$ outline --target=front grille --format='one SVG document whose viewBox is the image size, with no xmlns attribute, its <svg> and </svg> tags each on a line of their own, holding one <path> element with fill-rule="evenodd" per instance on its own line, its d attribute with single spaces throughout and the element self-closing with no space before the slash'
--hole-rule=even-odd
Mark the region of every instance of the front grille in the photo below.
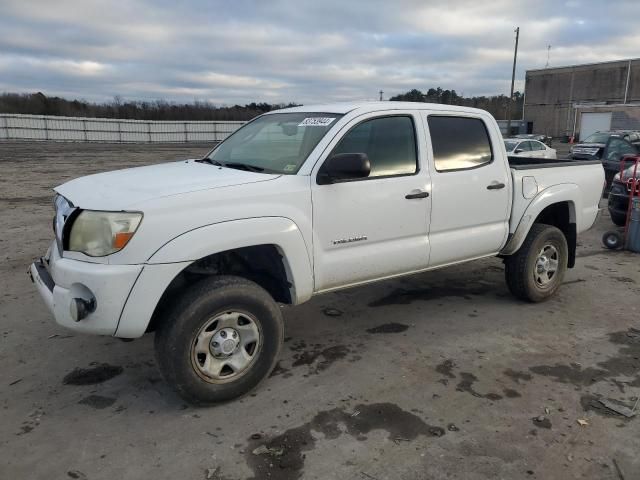
<svg viewBox="0 0 640 480">
<path fill-rule="evenodd" d="M 61 195 L 57 195 L 54 201 L 55 208 L 54 227 L 54 231 L 59 253 L 62 254 L 64 246 L 63 242 L 64 238 L 64 227 L 69 217 L 74 210 L 73 204 Z"/>
</svg>

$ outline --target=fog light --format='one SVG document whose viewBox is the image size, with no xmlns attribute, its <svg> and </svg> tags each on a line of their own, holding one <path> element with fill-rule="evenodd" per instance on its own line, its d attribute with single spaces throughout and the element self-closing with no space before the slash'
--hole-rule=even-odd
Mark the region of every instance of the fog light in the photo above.
<svg viewBox="0 0 640 480">
<path fill-rule="evenodd" d="M 76 323 L 87 317 L 91 313 L 95 311 L 96 307 L 96 303 L 95 299 L 87 300 L 80 298 L 72 298 L 70 304 L 70 314 L 72 318 Z"/>
</svg>

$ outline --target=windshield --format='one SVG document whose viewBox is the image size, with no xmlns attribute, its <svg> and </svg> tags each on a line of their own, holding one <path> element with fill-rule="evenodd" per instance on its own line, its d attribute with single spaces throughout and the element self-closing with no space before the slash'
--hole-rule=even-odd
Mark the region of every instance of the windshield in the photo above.
<svg viewBox="0 0 640 480">
<path fill-rule="evenodd" d="M 206 157 L 210 160 L 231 168 L 239 168 L 267 173 L 288 174 L 295 174 L 311 152 L 326 133 L 342 115 L 336 114 L 304 112 L 300 113 L 280 113 L 264 115 L 240 128 L 224 141 Z"/>
<path fill-rule="evenodd" d="M 511 152 L 514 151 L 519 142 L 519 141 L 506 140 L 504 141 L 507 152 Z"/>
<path fill-rule="evenodd" d="M 610 135 L 610 134 L 597 132 L 587 137 L 582 143 L 606 143 Z"/>
</svg>

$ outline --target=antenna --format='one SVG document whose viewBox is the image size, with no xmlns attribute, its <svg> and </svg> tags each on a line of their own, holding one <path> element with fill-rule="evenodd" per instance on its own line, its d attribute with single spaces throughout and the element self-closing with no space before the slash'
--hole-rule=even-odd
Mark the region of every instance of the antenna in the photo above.
<svg viewBox="0 0 640 480">
<path fill-rule="evenodd" d="M 547 59 L 546 63 L 545 68 L 548 68 L 549 66 L 550 50 L 552 46 L 552 45 L 549 44 L 547 47 Z"/>
<path fill-rule="evenodd" d="M 379 100 L 382 101 L 383 99 L 383 92 L 384 94 L 383 90 L 380 90 L 379 93 Z"/>
</svg>

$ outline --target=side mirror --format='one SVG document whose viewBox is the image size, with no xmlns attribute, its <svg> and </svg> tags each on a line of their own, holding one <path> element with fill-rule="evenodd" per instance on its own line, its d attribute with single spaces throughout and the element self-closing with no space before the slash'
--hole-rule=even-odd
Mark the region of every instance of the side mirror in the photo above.
<svg viewBox="0 0 640 480">
<path fill-rule="evenodd" d="M 325 162 L 319 171 L 317 180 L 318 184 L 329 184 L 340 181 L 364 178 L 369 176 L 371 170 L 369 158 L 365 153 L 344 153 L 331 156 Z"/>
<path fill-rule="evenodd" d="M 520 148 L 516 148 L 514 152 L 515 154 L 522 153 L 524 150 Z"/>
</svg>

